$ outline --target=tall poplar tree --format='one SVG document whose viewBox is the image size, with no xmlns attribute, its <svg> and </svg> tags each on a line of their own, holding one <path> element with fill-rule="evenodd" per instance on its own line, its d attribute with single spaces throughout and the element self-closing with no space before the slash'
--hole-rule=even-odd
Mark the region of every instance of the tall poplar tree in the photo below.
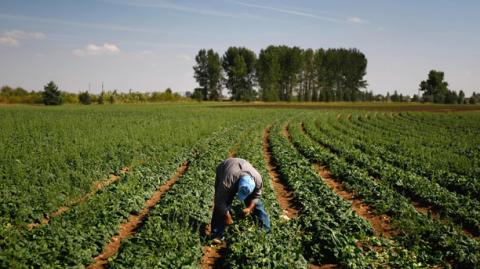
<svg viewBox="0 0 480 269">
<path fill-rule="evenodd" d="M 204 100 L 218 100 L 222 97 L 221 88 L 221 82 L 223 78 L 222 73 L 222 69 L 219 55 L 211 49 L 207 51 L 205 49 L 201 49 L 195 58 L 197 64 L 193 67 L 194 71 L 194 76 L 200 86 L 202 90 L 202 95 Z"/>
<path fill-rule="evenodd" d="M 222 58 L 222 66 L 226 76 L 226 86 L 232 96 L 232 99 L 237 100 L 250 101 L 256 99 L 256 93 L 254 89 L 255 79 L 256 56 L 254 52 L 246 48 L 240 47 L 229 47 Z"/>
<path fill-rule="evenodd" d="M 265 49 L 262 49 L 259 54 L 257 65 L 257 78 L 260 88 L 260 96 L 263 101 L 276 101 L 280 100 L 280 74 L 281 68 L 279 58 L 278 48 L 274 46 L 270 46 Z"/>
</svg>

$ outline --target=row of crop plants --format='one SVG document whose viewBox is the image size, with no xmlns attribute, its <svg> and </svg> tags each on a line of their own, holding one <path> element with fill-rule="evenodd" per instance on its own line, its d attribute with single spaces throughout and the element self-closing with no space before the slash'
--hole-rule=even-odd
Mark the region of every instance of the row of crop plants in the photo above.
<svg viewBox="0 0 480 269">
<path fill-rule="evenodd" d="M 134 152 L 123 143 L 124 129 L 116 135 L 109 135 L 109 130 L 95 126 L 96 122 L 81 120 L 81 114 L 69 113 L 63 116 L 51 111 L 43 111 L 17 110 L 1 110 L 0 117 L 0 170 L 0 179 L 2 184 L 0 210 L 0 226 L 11 225 L 15 226 L 40 220 L 47 213 L 51 212 L 68 203 L 71 197 L 87 193 L 90 189 L 93 180 L 106 178 L 108 174 L 119 170 L 123 167 L 128 166 L 134 157 Z"/>
<path fill-rule="evenodd" d="M 198 266 L 202 257 L 202 248 L 205 244 L 205 226 L 210 220 L 214 190 L 215 168 L 227 155 L 230 147 L 238 138 L 238 130 L 243 130 L 246 124 L 238 124 L 227 131 L 221 133 L 210 139 L 204 146 L 196 158 L 191 161 L 186 172 L 168 191 L 155 207 L 150 211 L 148 219 L 135 236 L 125 239 L 119 252 L 109 263 L 110 268 L 181 268 L 185 266 Z"/>
<path fill-rule="evenodd" d="M 355 113 L 356 117 L 352 117 L 352 122 L 358 124 L 358 127 L 362 127 L 369 130 L 383 132 L 386 134 L 397 134 L 402 136 L 409 135 L 406 139 L 415 139 L 423 146 L 433 146 L 438 144 L 437 140 L 426 139 L 426 136 L 436 135 L 444 137 L 445 135 L 441 130 L 436 130 L 439 132 L 432 132 L 424 127 L 417 124 L 418 123 L 413 123 L 406 119 L 400 116 L 402 114 L 382 114 L 376 113 L 370 117 L 366 114 L 363 118 L 361 113 Z M 391 135 L 390 139 L 395 139 L 395 137 Z M 451 137 L 448 134 L 446 137 Z"/>
<path fill-rule="evenodd" d="M 277 124 L 271 129 L 270 144 L 273 159 L 282 179 L 295 194 L 295 198 L 301 207 L 299 222 L 304 234 L 303 240 L 304 254 L 311 263 L 320 264 L 334 263 L 347 268 L 364 268 L 387 267 L 391 266 L 415 268 L 422 266 L 416 260 L 414 253 L 407 251 L 387 240 L 373 235 L 373 230 L 369 223 L 356 215 L 351 208 L 351 204 L 338 196 L 326 185 L 308 161 L 302 156 L 282 133 L 282 125 Z"/>
<path fill-rule="evenodd" d="M 389 124 L 390 119 L 373 121 L 364 119 L 360 116 L 358 120 L 352 121 L 360 128 L 365 128 L 372 125 L 374 131 L 383 133 L 384 139 L 387 139 L 390 144 L 390 149 L 395 153 L 401 155 L 406 155 L 421 160 L 431 161 L 429 165 L 437 169 L 447 169 L 452 172 L 463 175 L 467 175 L 471 177 L 475 177 L 475 170 L 471 168 L 476 164 L 476 159 L 470 159 L 459 151 L 458 153 L 458 149 L 464 147 L 469 147 L 473 141 L 468 137 L 463 137 L 458 134 L 442 134 L 441 131 L 419 125 L 415 123 L 401 122 L 397 129 L 393 128 L 393 124 Z M 431 160 L 431 156 L 435 156 L 439 159 Z"/>
<path fill-rule="evenodd" d="M 94 182 L 107 179 L 110 173 L 115 173 L 126 167 L 138 166 L 145 161 L 160 161 L 177 155 L 186 148 L 191 148 L 194 143 L 203 137 L 210 134 L 220 126 L 229 124 L 228 113 L 237 114 L 230 111 L 222 114 L 198 107 L 148 106 L 141 107 L 113 106 L 83 108 L 73 107 L 49 108 L 9 107 L 0 109 L 0 176 L 0 237 L 7 226 L 20 226 L 39 221 L 62 206 L 71 206 L 82 196 L 91 191 Z"/>
<path fill-rule="evenodd" d="M 399 112 L 396 118 L 402 122 L 407 123 L 414 124 L 418 126 L 422 126 L 429 127 L 425 130 L 431 129 L 434 130 L 438 130 L 442 134 L 453 134 L 457 133 L 463 136 L 467 135 L 471 135 L 471 129 L 480 127 L 476 121 L 478 118 L 477 112 L 467 112 L 445 113 L 417 112 Z"/>
<path fill-rule="evenodd" d="M 155 159 L 144 163 L 127 174 L 122 175 L 116 184 L 111 184 L 84 202 L 79 204 L 57 218 L 53 218 L 48 225 L 41 226 L 31 231 L 12 227 L 5 230 L 0 241 L 0 268 L 33 268 L 44 267 L 61 268 L 88 265 L 93 262 L 93 258 L 102 252 L 105 245 L 118 231 L 119 225 L 124 222 L 132 212 L 138 212 L 143 208 L 145 200 L 152 195 L 156 188 L 170 178 L 178 166 L 188 160 L 194 164 L 198 154 L 208 155 L 207 159 L 211 158 L 212 149 L 216 140 L 228 143 L 225 131 L 221 131 L 206 140 L 197 141 L 193 151 L 189 149 L 167 159 Z M 179 198 L 170 209 L 174 210 L 176 205 L 186 203 Z M 199 179 L 202 171 L 198 171 L 194 178 Z M 167 222 L 167 226 L 175 226 L 174 222 Z M 156 236 L 152 236 L 151 240 L 156 240 Z M 196 173 L 194 169 L 189 173 Z M 177 257 L 170 257 L 172 261 Z M 202 173 L 208 174 L 209 170 Z M 166 236 L 173 236 L 173 233 Z"/>
<path fill-rule="evenodd" d="M 381 115 L 377 114 L 373 117 L 358 117 L 352 121 L 358 123 L 360 127 L 382 131 L 386 133 L 395 133 L 403 135 L 401 136 L 408 135 L 407 139 L 415 139 L 423 146 L 429 146 L 450 145 L 458 142 L 449 138 L 456 137 L 450 132 L 446 131 L 445 128 L 440 128 L 417 122 L 404 117 L 405 113 L 394 114 L 384 115 L 386 114 Z M 460 132 L 455 135 L 459 136 L 466 137 Z M 420 116 L 419 112 L 413 115 Z M 459 147 L 461 144 L 457 144 Z M 453 151 L 455 148 L 451 148 Z"/>
<path fill-rule="evenodd" d="M 136 168 L 129 173 L 122 175 L 116 184 L 111 184 L 83 203 L 79 204 L 57 218 L 53 218 L 48 225 L 44 225 L 32 230 L 11 228 L 5 230 L 0 241 L 0 268 L 40 268 L 44 267 L 59 268 L 87 265 L 93 262 L 92 258 L 101 252 L 103 247 L 117 231 L 119 225 L 126 220 L 131 212 L 139 212 L 143 206 L 146 197 L 150 196 L 155 190 L 155 186 L 163 184 L 171 175 L 178 165 L 184 162 L 186 158 L 191 158 L 190 154 L 186 152 L 170 160 L 164 160 L 160 163 L 154 162 L 144 164 Z"/>
<path fill-rule="evenodd" d="M 242 141 L 237 150 L 237 157 L 248 160 L 261 174 L 263 181 L 262 201 L 269 215 L 271 223 L 271 232 L 267 235 L 262 228 L 257 225 L 251 217 L 238 219 L 226 232 L 226 239 L 228 243 L 228 247 L 224 266 L 227 268 L 307 268 L 307 262 L 303 255 L 302 238 L 303 234 L 296 219 L 292 219 L 288 221 L 280 217 L 282 213 L 273 189 L 270 177 L 267 170 L 262 148 L 264 131 L 266 126 L 264 124 L 259 126 Z M 241 216 L 241 211 L 242 205 L 236 203 L 233 209 L 236 211 L 236 216 Z"/>
<path fill-rule="evenodd" d="M 413 130 L 412 134 L 423 144 L 427 146 L 430 145 L 443 147 L 458 154 L 464 149 L 469 147 L 469 144 L 463 143 L 467 141 L 476 143 L 480 142 L 480 138 L 476 135 L 477 131 L 480 127 L 471 125 L 472 122 L 478 121 L 479 115 L 473 112 L 471 117 L 462 117 L 458 115 L 469 115 L 465 113 L 446 114 L 432 113 L 401 113 L 396 115 L 393 121 L 390 121 L 389 129 L 393 129 L 399 132 L 404 132 L 409 130 Z M 430 115 L 429 121 L 422 121 L 418 119 L 425 115 Z M 441 119 L 441 125 L 431 125 L 429 122 Z M 376 124 L 382 124 L 381 120 Z M 451 129 L 452 125 L 456 128 Z"/>
<path fill-rule="evenodd" d="M 480 202 L 465 196 L 451 192 L 436 183 L 432 183 L 426 178 L 398 168 L 382 160 L 380 157 L 370 156 L 355 148 L 351 144 L 351 138 L 335 131 L 328 125 L 317 120 L 316 124 L 311 121 L 306 121 L 305 126 L 309 131 L 316 128 L 322 131 L 315 134 L 315 138 L 325 146 L 329 148 L 335 153 L 344 158 L 349 162 L 367 170 L 370 175 L 393 187 L 408 197 L 412 198 L 428 205 L 432 205 L 442 217 L 453 221 L 476 234 L 480 234 Z"/>
<path fill-rule="evenodd" d="M 458 142 L 469 139 L 465 137 L 460 138 L 460 134 L 444 133 L 443 129 L 428 127 L 415 122 L 411 122 L 396 114 L 391 117 L 383 115 L 372 117 L 362 117 L 362 113 L 355 113 L 352 118 L 351 123 L 359 128 L 369 132 L 381 133 L 385 138 L 392 142 L 394 142 L 400 138 L 402 138 L 401 142 L 415 143 L 420 147 L 427 150 L 431 149 L 447 151 L 450 154 L 458 154 L 456 151 L 458 147 L 465 144 Z"/>
<path fill-rule="evenodd" d="M 413 122 L 397 117 L 393 120 L 385 117 L 379 120 L 369 120 L 362 117 L 357 117 L 351 122 L 358 127 L 367 131 L 371 131 L 381 133 L 388 142 L 391 143 L 390 149 L 397 154 L 405 154 L 420 160 L 428 160 L 433 156 L 439 158 L 428 165 L 435 169 L 447 169 L 452 172 L 462 175 L 466 175 L 472 178 L 478 177 L 480 172 L 475 169 L 479 164 L 478 158 L 480 155 L 480 150 L 474 146 L 475 141 L 478 137 L 467 136 L 461 135 L 461 132 L 456 133 L 446 132 L 440 128 L 432 127 Z M 417 151 L 409 150 L 413 146 Z M 446 122 L 445 127 L 449 125 Z M 475 131 L 474 128 L 469 131 Z"/>
<path fill-rule="evenodd" d="M 455 153 L 470 159 L 475 158 L 477 161 L 480 157 L 480 147 L 474 145 L 480 144 L 480 139 L 478 135 L 478 130 L 480 129 L 478 112 L 466 112 L 462 113 L 448 114 L 416 113 L 412 115 L 409 113 L 401 113 L 399 116 L 400 119 L 405 119 L 406 124 L 420 126 L 430 134 L 435 133 L 438 139 L 428 141 L 431 143 L 436 143 L 440 146 L 447 147 Z M 444 136 L 453 138 L 445 142 Z"/>
<path fill-rule="evenodd" d="M 472 112 L 450 113 L 430 113 L 424 112 L 418 113 L 404 112 L 399 114 L 403 118 L 420 123 L 424 125 L 435 127 L 455 133 L 463 132 L 467 134 L 472 134 L 471 130 L 480 128 L 480 125 L 478 121 L 479 116 L 477 111 L 470 111 Z"/>
<path fill-rule="evenodd" d="M 349 137 L 354 147 L 369 155 L 379 157 L 383 160 L 399 168 L 428 178 L 430 181 L 435 182 L 445 187 L 451 191 L 470 196 L 472 198 L 476 199 L 480 198 L 480 183 L 477 179 L 456 174 L 443 169 L 433 168 L 429 162 L 425 161 L 421 161 L 415 158 L 392 152 L 390 148 L 395 147 L 385 140 L 385 136 L 375 132 L 367 132 L 348 121 L 333 121 L 331 120 L 327 123 L 335 129 Z M 431 158 L 439 158 L 432 155 Z M 415 148 L 413 145 L 411 148 Z"/>
<path fill-rule="evenodd" d="M 215 166 L 226 156 L 228 147 L 238 135 L 238 130 L 215 140 L 215 145 L 210 146 L 210 150 L 201 155 L 196 161 L 191 163 L 187 172 L 150 213 L 149 219 L 135 237 L 128 239 L 117 256 L 110 263 L 111 268 L 143 268 L 148 267 L 167 268 L 199 265 L 201 256 L 201 247 L 209 243 L 208 238 L 204 238 L 203 232 L 206 224 L 210 221 Z M 245 135 L 236 150 L 237 156 L 247 159 L 261 172 L 264 179 L 264 192 L 262 198 L 272 220 L 272 232 L 267 234 L 253 222 L 252 217 L 242 218 L 241 211 L 242 206 L 238 203 L 234 203 L 235 223 L 226 230 L 226 237 L 228 247 L 224 265 L 229 268 L 257 268 L 261 267 L 278 268 L 306 268 L 306 261 L 303 257 L 299 229 L 295 222 L 281 222 L 279 208 L 266 170 L 262 152 L 262 136 L 264 123 L 261 121 L 254 126 L 253 131 Z M 179 205 L 178 200 L 188 201 Z M 239 126 L 236 130 L 244 129 Z"/>
<path fill-rule="evenodd" d="M 289 129 L 293 142 L 300 152 L 314 162 L 327 166 L 334 177 L 342 182 L 347 189 L 355 194 L 374 209 L 377 214 L 388 214 L 392 219 L 392 224 L 399 232 L 394 239 L 408 249 L 416 253 L 418 259 L 425 264 L 434 265 L 450 261 L 461 268 L 477 268 L 480 260 L 480 244 L 475 240 L 468 237 L 458 230 L 454 225 L 434 220 L 429 216 L 418 213 L 407 198 L 397 191 L 395 187 L 385 182 L 381 179 L 374 179 L 366 168 L 362 168 L 343 158 L 343 156 L 332 153 L 330 149 L 323 146 L 329 144 L 332 137 L 328 137 L 315 126 L 312 121 L 307 121 L 304 126 L 309 136 L 303 133 L 300 123 L 290 124 Z"/>
</svg>

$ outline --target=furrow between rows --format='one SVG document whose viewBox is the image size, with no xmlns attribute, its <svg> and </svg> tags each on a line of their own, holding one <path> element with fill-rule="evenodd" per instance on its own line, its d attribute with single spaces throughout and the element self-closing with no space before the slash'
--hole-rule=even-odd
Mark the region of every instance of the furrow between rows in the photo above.
<svg viewBox="0 0 480 269">
<path fill-rule="evenodd" d="M 27 228 L 30 230 L 37 228 L 43 225 L 47 225 L 51 219 L 57 217 L 61 215 L 67 211 L 73 206 L 77 204 L 81 203 L 85 201 L 89 198 L 94 195 L 100 190 L 118 181 L 121 177 L 117 174 L 112 174 L 108 179 L 100 181 L 94 183 L 91 191 L 83 196 L 75 199 L 67 205 L 59 207 L 58 209 L 53 212 L 49 214 L 45 214 L 45 217 L 38 222 L 27 224 Z M 123 174 L 127 173 L 132 169 L 129 167 L 125 167 L 120 170 L 119 174 Z"/>
<path fill-rule="evenodd" d="M 117 253 L 121 246 L 122 240 L 133 235 L 138 228 L 140 228 L 152 208 L 159 202 L 162 197 L 178 180 L 187 170 L 190 162 L 187 160 L 181 165 L 170 179 L 160 186 L 156 190 L 149 199 L 145 201 L 144 206 L 140 212 L 135 212 L 130 214 L 126 222 L 122 223 L 119 227 L 117 234 L 109 240 L 109 242 L 103 247 L 103 252 L 94 258 L 95 262 L 86 268 L 93 269 L 105 268 L 105 266 L 108 262 L 108 259 Z"/>
</svg>

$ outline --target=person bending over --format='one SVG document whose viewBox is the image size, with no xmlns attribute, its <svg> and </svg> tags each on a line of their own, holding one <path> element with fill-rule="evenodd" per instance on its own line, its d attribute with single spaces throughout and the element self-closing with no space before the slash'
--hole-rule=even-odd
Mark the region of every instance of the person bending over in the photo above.
<svg viewBox="0 0 480 269">
<path fill-rule="evenodd" d="M 221 243 L 224 239 L 223 234 L 227 225 L 233 224 L 233 220 L 230 209 L 235 196 L 241 201 L 245 203 L 245 207 L 242 212 L 246 215 L 253 214 L 257 219 L 260 225 L 265 229 L 267 233 L 270 232 L 270 221 L 266 211 L 260 199 L 263 185 L 261 176 L 255 168 L 246 160 L 239 158 L 229 158 L 219 164 L 216 169 L 215 190 L 213 216 L 212 214 L 211 225 L 213 242 L 217 244 Z"/>
</svg>

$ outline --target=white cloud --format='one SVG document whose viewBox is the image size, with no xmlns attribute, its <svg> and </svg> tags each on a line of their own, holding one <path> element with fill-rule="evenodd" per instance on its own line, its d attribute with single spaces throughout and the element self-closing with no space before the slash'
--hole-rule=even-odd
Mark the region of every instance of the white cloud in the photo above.
<svg viewBox="0 0 480 269">
<path fill-rule="evenodd" d="M 347 22 L 357 24 L 362 24 L 366 22 L 364 19 L 357 17 L 349 17 L 348 19 L 347 17 Z"/>
<path fill-rule="evenodd" d="M 120 50 L 117 45 L 109 43 L 106 43 L 102 45 L 89 44 L 87 45 L 82 49 L 77 49 L 73 50 L 73 54 L 77 56 L 86 56 L 107 55 L 115 55 L 120 53 Z"/>
<path fill-rule="evenodd" d="M 10 46 L 11 47 L 15 47 L 20 45 L 22 41 L 27 40 L 39 40 L 47 38 L 45 37 L 47 36 L 43 33 L 39 32 L 28 32 L 17 30 L 13 30 L 9 31 L 6 31 L 2 34 L 0 36 L 0 45 Z"/>
</svg>

